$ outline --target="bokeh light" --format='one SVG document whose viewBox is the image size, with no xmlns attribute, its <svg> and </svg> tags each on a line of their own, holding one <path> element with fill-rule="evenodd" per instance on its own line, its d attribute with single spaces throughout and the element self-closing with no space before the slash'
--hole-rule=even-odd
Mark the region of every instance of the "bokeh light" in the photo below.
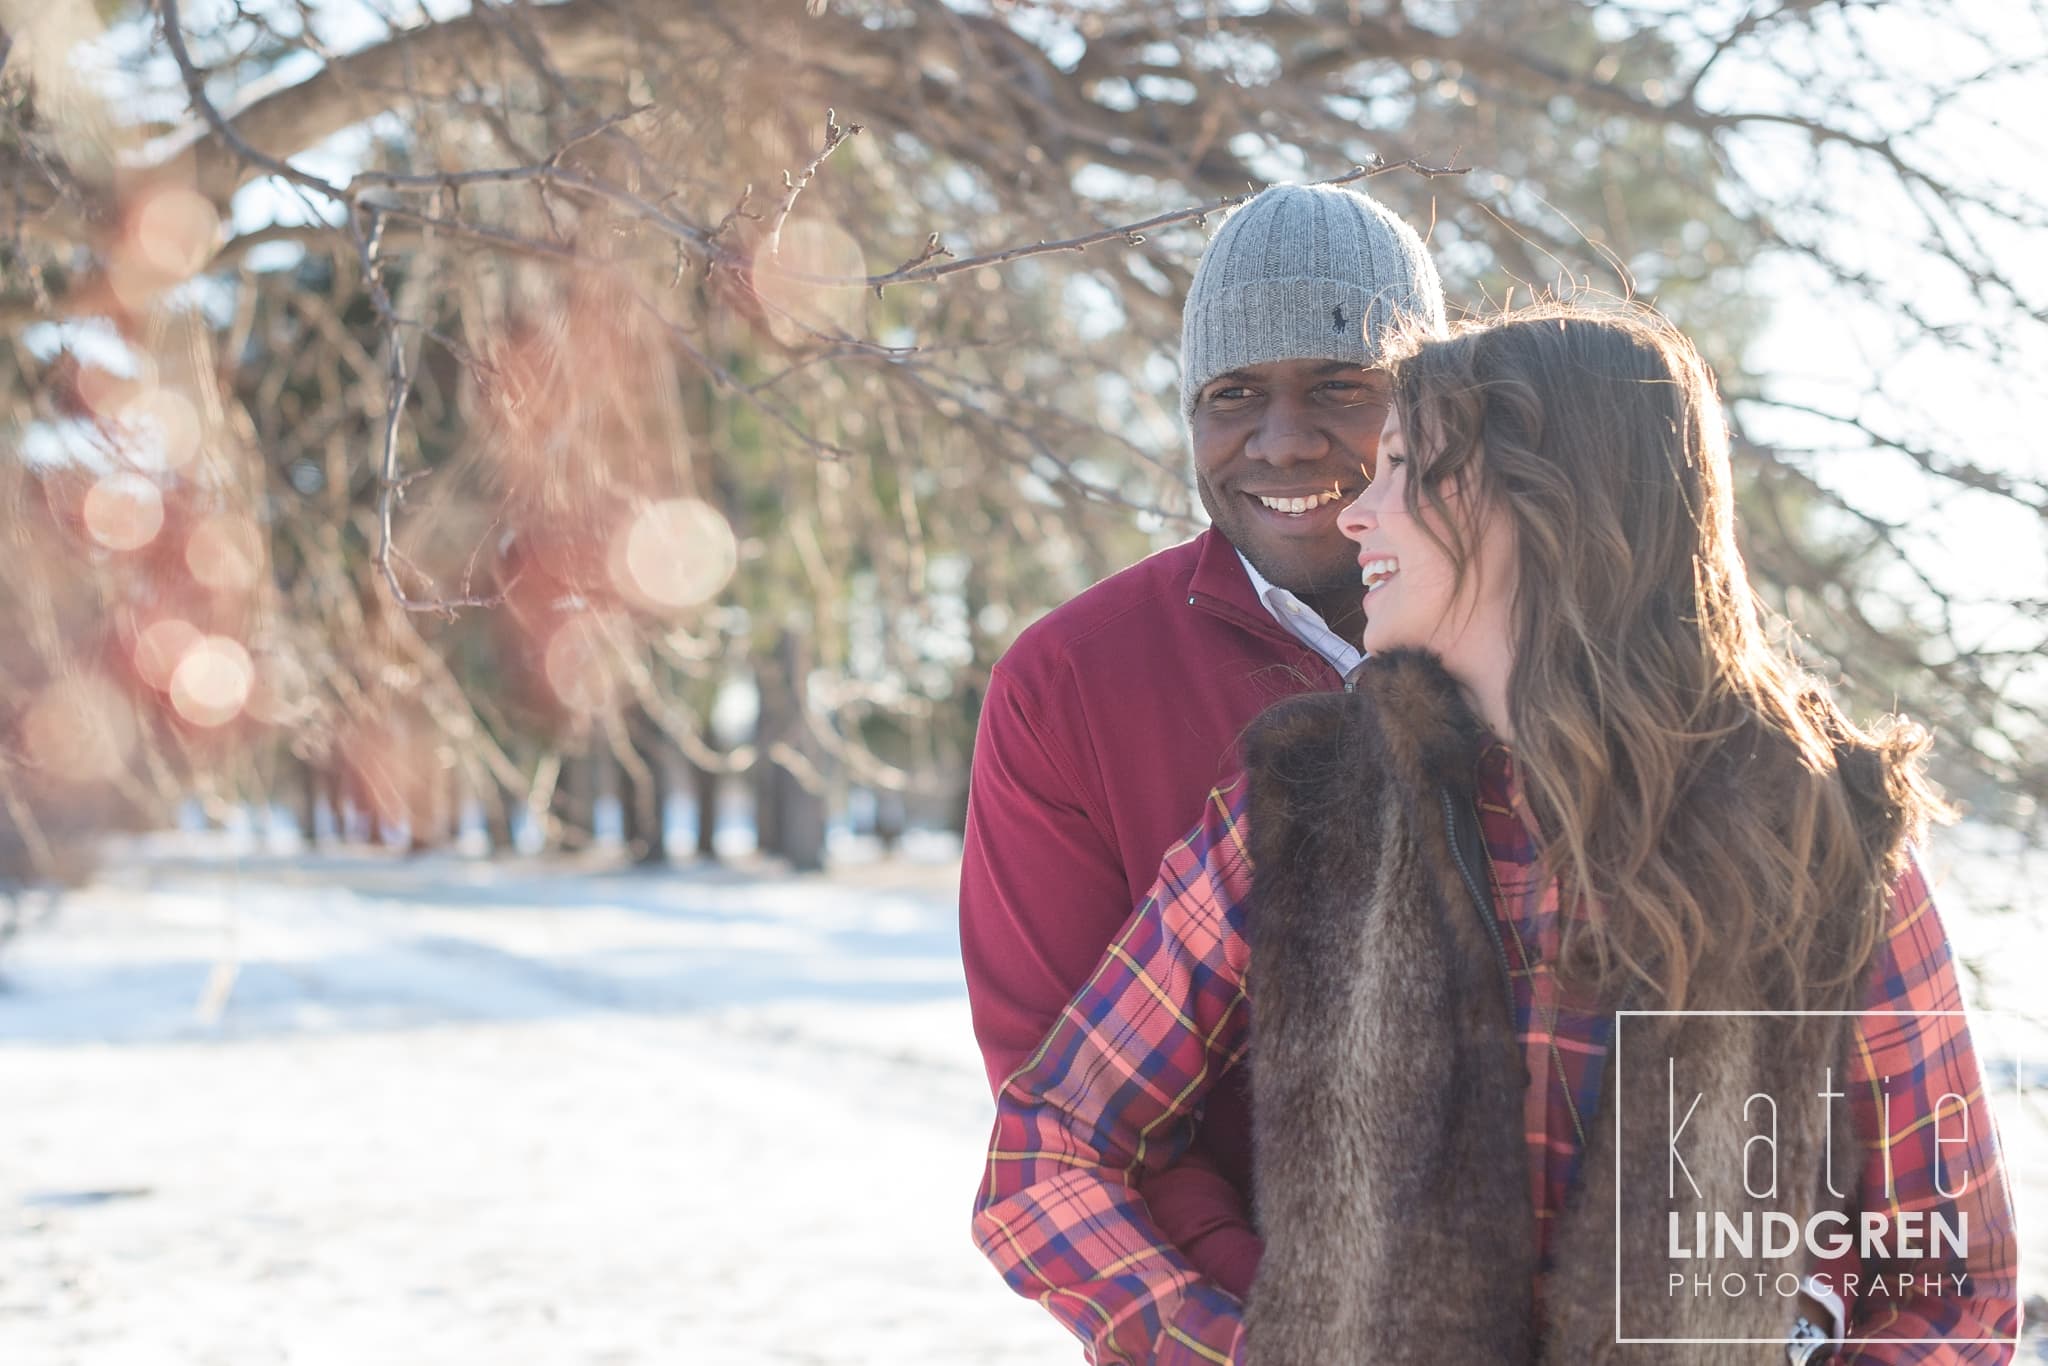
<svg viewBox="0 0 2048 1366">
<path fill-rule="evenodd" d="M 200 417 L 191 400 L 173 389 L 150 388 L 140 392 L 119 410 L 119 421 L 133 436 L 156 442 L 156 453 L 167 468 L 181 469 L 190 463 L 197 453 L 201 435 Z"/>
<path fill-rule="evenodd" d="M 218 246 L 221 220 L 210 202 L 187 186 L 162 185 L 144 192 L 131 206 L 123 232 L 109 257 L 107 280 L 115 296 L 129 309 L 143 309 L 162 290 L 188 280 L 206 266 Z"/>
<path fill-rule="evenodd" d="M 169 694 L 172 707 L 187 723 L 208 728 L 224 725 L 239 716 L 248 702 L 254 682 L 254 668 L 248 652 L 237 640 L 222 636 L 204 636 L 185 651 L 171 674 Z"/>
<path fill-rule="evenodd" d="M 28 761 L 38 771 L 68 784 L 85 784 L 109 782 L 121 773 L 136 742 L 137 728 L 131 705 L 110 682 L 96 674 L 55 681 L 43 690 L 29 706 L 22 720 L 21 737 Z"/>
<path fill-rule="evenodd" d="M 655 610 L 676 610 L 697 606 L 715 597 L 729 582 L 737 565 L 737 543 L 725 518 L 711 505 L 696 499 L 672 499 L 645 506 L 632 517 L 624 536 L 616 538 L 610 566 L 615 587 L 636 605 Z"/>
<path fill-rule="evenodd" d="M 621 685 L 621 653 L 632 637 L 625 623 L 613 615 L 591 613 L 568 618 L 550 635 L 544 651 L 543 671 L 549 687 L 561 705 L 574 712 L 595 713 L 608 707 Z"/>
<path fill-rule="evenodd" d="M 185 280 L 204 267 L 215 251 L 220 228 L 219 217 L 212 204 L 194 190 L 169 185 L 148 195 L 136 211 L 132 233 L 133 248 L 148 266 L 169 280 Z"/>
<path fill-rule="evenodd" d="M 829 285 L 792 276 L 824 277 L 857 281 L 866 275 L 865 256 L 856 238 L 835 224 L 820 219 L 793 218 L 784 224 L 776 256 L 757 260 L 752 279 L 753 287 L 768 309 L 770 327 L 785 343 L 798 340 L 806 329 L 827 335 L 859 335 L 868 292 L 857 285 Z"/>
<path fill-rule="evenodd" d="M 151 479 L 132 471 L 114 471 L 96 479 L 83 499 L 82 514 L 85 530 L 94 541 L 109 550 L 131 551 L 150 544 L 162 528 L 165 516 L 162 493 Z"/>
<path fill-rule="evenodd" d="M 79 406 L 94 418 L 109 422 L 119 420 L 124 409 L 140 401 L 155 388 L 154 365 L 146 354 L 136 356 L 139 374 L 123 375 L 94 364 L 81 364 L 77 370 L 74 382 L 76 399 Z"/>
<path fill-rule="evenodd" d="M 187 652 L 203 639 L 203 633 L 195 626 L 182 618 L 168 617 L 152 622 L 138 634 L 133 653 L 137 673 L 148 686 L 159 691 L 168 691 L 175 671 Z"/>
<path fill-rule="evenodd" d="M 186 565 L 195 581 L 217 592 L 243 592 L 254 586 L 262 570 L 262 542 L 258 530 L 248 518 L 235 513 L 223 513 L 207 518 L 194 528 L 187 541 L 185 552 Z"/>
</svg>

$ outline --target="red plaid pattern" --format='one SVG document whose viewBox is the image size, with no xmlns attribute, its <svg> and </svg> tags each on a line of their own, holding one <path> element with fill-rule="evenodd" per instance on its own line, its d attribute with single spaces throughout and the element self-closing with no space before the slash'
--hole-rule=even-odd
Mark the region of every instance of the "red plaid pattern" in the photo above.
<svg viewBox="0 0 2048 1366">
<path fill-rule="evenodd" d="M 1159 880 L 1038 1050 L 1004 1085 L 973 1225 L 976 1242 L 1018 1292 L 1038 1299 L 1086 1343 L 1095 1364 L 1236 1362 L 1242 1343 L 1241 1304 L 1199 1276 L 1155 1228 L 1137 1188 L 1188 1146 L 1206 1090 L 1250 1048 L 1245 923 L 1252 874 L 1244 837 L 1244 781 L 1213 793 L 1202 824 L 1166 856 Z M 1994 1126 L 1964 1020 L 1923 1014 L 1863 1025 L 1850 1091 L 1860 1133 L 1880 1133 L 1889 1095 L 1892 1181 L 1887 1187 L 1883 1149 L 1873 1140 L 1858 1191 L 1865 1209 L 1969 1211 L 1970 1239 L 1963 1296 L 1855 1300 L 1843 1360 L 1867 1363 L 2010 1362 L 2010 1345 L 1899 1342 L 1900 1338 L 2011 1338 L 2017 1331 L 2017 1242 Z M 1560 1003 L 1552 971 L 1561 927 L 1555 888 L 1541 878 L 1508 751 L 1495 745 L 1480 764 L 1480 807 L 1531 1077 L 1524 1122 L 1541 1253 L 1576 1175 L 1583 1144 L 1572 1112 L 1588 1123 L 1596 1112 L 1612 1017 Z M 1960 1009 L 1948 944 L 1917 866 L 1896 887 L 1890 931 L 1869 985 L 1868 1010 L 1910 1012 Z M 1944 1102 L 1944 1134 L 1955 1138 L 1954 1112 L 1967 1111 L 1969 1144 L 1937 1152 L 1932 1117 Z M 1938 1173 L 1971 1172 L 1961 1203 L 1939 1195 Z"/>
<path fill-rule="evenodd" d="M 1583 1129 L 1595 1113 L 1612 1029 L 1612 1016 L 1566 997 L 1555 974 L 1563 930 L 1558 883 L 1543 876 L 1530 818 L 1508 747 L 1495 741 L 1482 753 L 1476 784 L 1476 799 L 1517 1007 L 1517 1027 L 1530 1077 L 1546 1079 L 1524 1091 L 1524 1124 L 1539 1263 L 1535 1305 L 1540 1324 L 1543 1310 L 1543 1269 L 1547 1269 L 1555 1222 L 1574 1183 L 1585 1140 Z"/>
</svg>

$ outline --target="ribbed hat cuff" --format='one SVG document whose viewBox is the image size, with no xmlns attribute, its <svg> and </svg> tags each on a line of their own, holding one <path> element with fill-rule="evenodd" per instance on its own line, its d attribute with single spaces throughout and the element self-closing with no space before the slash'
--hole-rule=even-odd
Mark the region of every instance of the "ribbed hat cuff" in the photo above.
<svg viewBox="0 0 2048 1366">
<path fill-rule="evenodd" d="M 1375 289 L 1366 285 L 1319 278 L 1264 279 L 1217 290 L 1183 318 L 1182 417 L 1190 416 L 1201 389 L 1219 375 L 1245 366 L 1288 360 L 1340 360 L 1371 367 L 1382 356 L 1393 333 L 1402 325 L 1441 331 L 1441 315 L 1411 289 Z"/>
</svg>

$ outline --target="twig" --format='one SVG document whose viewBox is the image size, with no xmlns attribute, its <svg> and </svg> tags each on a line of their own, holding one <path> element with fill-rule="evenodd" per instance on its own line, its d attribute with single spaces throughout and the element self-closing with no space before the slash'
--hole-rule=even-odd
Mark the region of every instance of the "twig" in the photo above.
<svg viewBox="0 0 2048 1366">
<path fill-rule="evenodd" d="M 345 191 L 324 180 L 291 166 L 288 162 L 261 152 L 247 142 L 211 101 L 204 88 L 205 76 L 192 61 L 181 30 L 177 0 L 158 0 L 165 39 L 195 108 L 202 117 L 238 156 L 252 164 L 337 202 L 346 202 L 348 197 Z"/>
<path fill-rule="evenodd" d="M 640 103 L 617 112 L 600 120 L 584 130 L 571 136 L 547 158 L 545 165 L 552 168 L 558 165 L 565 154 L 582 143 L 602 135 L 618 125 L 654 108 L 651 103 Z"/>
<path fill-rule="evenodd" d="M 656 204 L 606 181 L 545 163 L 539 165 L 490 168 L 460 172 L 410 173 L 363 171 L 353 176 L 345 196 L 352 198 L 363 188 L 374 186 L 399 190 L 438 192 L 456 189 L 469 184 L 535 182 L 542 186 L 578 190 L 611 206 L 650 223 L 702 253 L 714 253 L 713 232 L 674 216 Z"/>
<path fill-rule="evenodd" d="M 939 233 L 933 232 L 929 236 L 920 253 L 900 264 L 892 274 L 905 275 L 938 258 L 955 259 L 955 253 L 941 244 Z M 877 286 L 878 295 L 881 287 Z"/>
<path fill-rule="evenodd" d="M 831 148 L 826 148 L 795 181 L 786 178 L 790 192 L 781 202 L 768 238 L 769 249 L 752 259 L 723 245 L 722 236 L 738 218 L 759 219 L 746 209 L 751 187 L 712 230 L 689 223 L 625 189 L 598 179 L 545 164 L 442 173 L 361 172 L 352 178 L 348 192 L 336 192 L 344 200 L 361 187 L 373 185 L 400 190 L 440 191 L 478 182 L 514 183 L 528 181 L 583 191 L 666 232 L 706 259 L 707 268 L 726 267 L 808 285 L 872 288 L 879 291 L 890 285 L 927 282 L 1036 255 L 1073 251 L 1108 242 L 1140 245 L 1152 229 L 1187 221 L 1204 224 L 1208 216 L 1245 202 L 1257 189 L 1062 240 L 1038 242 L 956 260 L 950 250 L 935 244 L 933 234 L 920 254 L 889 273 L 860 277 L 787 269 L 774 261 L 776 242 L 791 205 Z M 1315 184 L 1336 186 L 1405 169 L 1428 179 L 1468 174 L 1470 167 L 1428 165 L 1411 158 L 1398 161 L 1375 160 Z M 441 225 L 481 241 L 494 241 L 522 251 L 547 250 L 536 243 L 392 205 L 380 205 L 379 210 Z M 834 148 L 861 125 L 832 125 L 840 134 Z"/>
<path fill-rule="evenodd" d="M 933 255 L 923 255 L 887 274 L 868 277 L 863 283 L 879 293 L 889 285 L 929 281 L 1030 256 L 1068 251 L 1084 251 L 1088 246 L 1117 241 L 1132 245 L 1143 243 L 1146 231 L 1190 220 L 1202 225 L 1208 215 L 1236 206 L 1257 192 L 1249 188 L 1245 193 L 1156 215 L 1144 220 L 1057 241 L 1046 241 L 933 265 Z M 1395 162 L 1378 157 L 1341 175 L 1315 183 L 1326 186 L 1337 186 L 1404 168 L 1427 178 L 1468 174 L 1469 167 L 1431 167 L 1411 158 Z M 837 283 L 830 280 L 791 277 L 818 283 Z"/>
<path fill-rule="evenodd" d="M 375 206 L 378 213 L 387 217 L 402 219 L 455 238 L 471 241 L 518 255 L 550 260 L 578 269 L 591 268 L 595 265 L 572 248 L 495 229 L 475 226 L 451 219 L 412 209 L 405 205 L 381 203 Z"/>
<path fill-rule="evenodd" d="M 721 218 L 711 233 L 711 240 L 715 243 L 721 240 L 735 225 L 738 220 L 743 219 L 756 222 L 763 221 L 761 215 L 751 212 L 748 206 L 753 192 L 753 186 L 749 184 L 744 186 L 740 195 L 731 209 Z"/>
<path fill-rule="evenodd" d="M 721 391 L 733 393 L 747 402 L 765 417 L 783 428 L 817 454 L 836 461 L 853 458 L 854 452 L 815 436 L 780 408 L 770 403 L 691 341 L 681 325 L 665 316 L 651 299 L 628 286 L 634 298 L 669 335 L 676 346 L 687 354 Z"/>
<path fill-rule="evenodd" d="M 766 254 L 771 258 L 778 256 L 782 229 L 798 197 L 816 175 L 823 162 L 844 142 L 864 130 L 864 125 L 854 122 L 842 127 L 836 120 L 836 111 L 828 108 L 824 141 L 821 149 L 794 180 L 784 170 L 783 181 L 785 192 L 766 237 Z"/>
<path fill-rule="evenodd" d="M 373 562 L 397 605 L 407 612 L 432 612 L 451 618 L 459 608 L 499 606 L 504 600 L 503 592 L 484 597 L 467 594 L 452 598 L 437 594 L 425 599 L 414 598 L 399 579 L 394 548 L 394 525 L 397 504 L 406 486 L 425 472 L 402 475 L 398 464 L 402 416 L 412 388 L 399 321 L 381 278 L 378 259 L 385 219 L 381 209 L 371 208 L 369 232 L 356 234 L 359 257 L 365 276 L 365 286 L 385 328 L 389 356 L 388 387 L 379 475 L 378 516 L 379 535 Z"/>
</svg>

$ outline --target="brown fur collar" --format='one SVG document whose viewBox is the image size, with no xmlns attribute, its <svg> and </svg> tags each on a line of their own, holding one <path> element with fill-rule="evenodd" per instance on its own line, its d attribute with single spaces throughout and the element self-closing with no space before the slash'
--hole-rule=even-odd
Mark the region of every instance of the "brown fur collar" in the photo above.
<svg viewBox="0 0 2048 1366">
<path fill-rule="evenodd" d="M 1780 1116 L 1783 1191 L 1762 1206 L 1740 1188 L 1742 1143 L 1753 1131 L 1725 1102 L 1758 1089 L 1802 1097 L 1830 1059 L 1843 1077 L 1849 1022 L 1828 1020 L 1789 1048 L 1776 1020 L 1745 1018 L 1623 1020 L 1629 1059 L 1620 1112 L 1635 1122 L 1616 1146 L 1614 1052 L 1577 1185 L 1555 1232 L 1542 1341 L 1531 1323 L 1535 1244 L 1521 1106 L 1528 1079 L 1495 946 L 1447 831 L 1446 805 L 1467 811 L 1483 730 L 1433 657 L 1404 651 L 1370 660 L 1353 693 L 1300 696 L 1273 707 L 1246 734 L 1253 887 L 1250 973 L 1256 1214 L 1267 1248 L 1247 1305 L 1248 1360 L 1259 1366 L 1466 1361 L 1498 1363 L 1776 1362 L 1782 1347 L 1617 1345 L 1617 1292 L 1630 1338 L 1780 1337 L 1790 1327 L 1789 1299 L 1672 1296 L 1667 1289 L 1667 1071 L 1641 1060 L 1668 1055 L 1676 1083 L 1720 1098 L 1687 1131 L 1701 1160 L 1704 1210 L 1785 1209 L 1801 1219 L 1830 1199 L 1819 1187 L 1825 1113 L 1810 1105 Z M 1897 834 L 1873 811 L 1871 886 L 1879 886 Z M 1855 1170 L 1848 1108 L 1836 1101 L 1832 1128 L 1838 1172 Z M 1757 1259 L 1754 1270 L 1806 1269 Z M 1616 1189 L 1625 1197 L 1617 1250 Z"/>
</svg>

